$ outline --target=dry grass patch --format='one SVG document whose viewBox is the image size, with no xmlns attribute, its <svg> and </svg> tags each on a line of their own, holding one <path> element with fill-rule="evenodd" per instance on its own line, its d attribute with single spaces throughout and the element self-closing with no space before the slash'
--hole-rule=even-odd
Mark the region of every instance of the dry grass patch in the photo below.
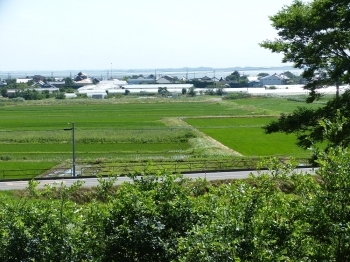
<svg viewBox="0 0 350 262">
<path fill-rule="evenodd" d="M 218 156 L 216 155 L 225 156 L 243 156 L 237 152 L 222 144 L 216 140 L 200 131 L 187 123 L 180 118 L 165 118 L 161 121 L 169 127 L 184 128 L 190 129 L 198 137 L 189 139 L 189 143 L 194 151 L 202 155 L 211 156 Z"/>
</svg>

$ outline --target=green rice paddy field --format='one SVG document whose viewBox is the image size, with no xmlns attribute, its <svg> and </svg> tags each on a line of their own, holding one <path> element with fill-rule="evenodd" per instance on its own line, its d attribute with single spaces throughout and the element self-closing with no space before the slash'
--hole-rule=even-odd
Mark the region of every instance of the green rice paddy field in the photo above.
<svg viewBox="0 0 350 262">
<path fill-rule="evenodd" d="M 186 122 L 225 145 L 245 156 L 269 156 L 274 155 L 300 157 L 308 157 L 310 153 L 300 148 L 295 145 L 296 138 L 295 135 L 289 135 L 278 133 L 268 135 L 264 134 L 262 127 L 273 120 L 277 120 L 277 118 L 268 117 L 250 118 L 207 118 L 187 119 Z"/>
<path fill-rule="evenodd" d="M 17 102 L 12 102 L 5 100 L 0 101 L 1 120 L 0 125 L 0 171 L 14 167 L 23 168 L 48 168 L 70 160 L 72 152 L 72 132 L 63 130 L 71 127 L 71 122 L 75 123 L 76 156 L 78 161 L 93 161 L 98 158 L 110 161 L 129 161 L 137 159 L 165 158 L 170 159 L 187 158 L 185 159 L 210 158 L 210 149 L 208 145 L 202 146 L 197 144 L 197 139 L 205 134 L 244 156 L 268 156 L 277 155 L 303 157 L 309 154 L 295 146 L 295 137 L 282 134 L 270 135 L 265 135 L 261 127 L 278 116 L 282 112 L 291 112 L 299 106 L 317 107 L 321 104 L 307 104 L 288 100 L 284 98 L 254 98 L 229 101 L 211 97 L 203 97 L 172 99 L 162 98 L 146 98 L 140 99 L 135 97 L 127 99 L 89 100 L 66 100 L 60 101 L 52 100 Z"/>
</svg>

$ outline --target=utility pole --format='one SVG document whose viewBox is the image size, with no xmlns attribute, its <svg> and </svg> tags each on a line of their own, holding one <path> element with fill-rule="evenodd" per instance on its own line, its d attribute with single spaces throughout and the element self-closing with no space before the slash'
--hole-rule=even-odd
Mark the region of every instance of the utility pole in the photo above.
<svg viewBox="0 0 350 262">
<path fill-rule="evenodd" d="M 214 85 L 216 88 L 216 83 L 215 70 L 214 71 Z"/>
<path fill-rule="evenodd" d="M 112 62 L 111 65 L 111 77 L 113 80 L 112 67 Z"/>
<path fill-rule="evenodd" d="M 73 161 L 72 165 L 73 173 L 72 171 L 73 177 L 76 177 L 75 166 L 76 168 L 75 163 L 75 130 L 74 121 L 72 124 L 72 161 Z"/>
<path fill-rule="evenodd" d="M 71 128 L 63 129 L 66 131 L 70 131 L 71 129 L 72 133 L 72 177 L 76 177 L 76 171 L 75 154 L 75 125 L 73 121 Z"/>
</svg>

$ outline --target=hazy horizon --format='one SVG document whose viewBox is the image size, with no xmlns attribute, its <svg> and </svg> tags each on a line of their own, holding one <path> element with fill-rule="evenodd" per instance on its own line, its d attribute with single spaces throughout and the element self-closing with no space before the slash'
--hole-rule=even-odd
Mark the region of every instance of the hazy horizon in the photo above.
<svg viewBox="0 0 350 262">
<path fill-rule="evenodd" d="M 276 38 L 277 32 L 272 28 L 269 17 L 282 9 L 284 5 L 290 5 L 294 0 L 271 0 L 267 1 L 253 0 L 240 1 L 218 0 L 181 0 L 171 1 L 151 0 L 147 1 L 139 0 L 118 1 L 108 0 L 93 1 L 89 0 L 0 0 L 0 71 L 25 70 L 88 70 L 102 68 L 130 69 L 181 68 L 185 65 L 189 67 L 210 66 L 214 68 L 226 68 L 238 66 L 264 67 L 274 67 L 283 66 L 282 55 L 273 53 L 258 46 L 263 40 Z"/>
<path fill-rule="evenodd" d="M 26 70 L 4 71 L 0 71 L 0 79 L 15 78 L 24 78 L 36 75 L 41 75 L 47 77 L 54 77 L 58 78 L 67 77 L 73 77 L 80 72 L 86 73 L 89 77 L 96 77 L 102 79 L 107 79 L 111 77 L 117 78 L 121 78 L 125 76 L 141 75 L 147 76 L 153 74 L 159 76 L 169 75 L 170 76 L 185 77 L 190 79 L 207 76 L 210 77 L 223 78 L 229 75 L 236 70 L 240 72 L 242 75 L 255 76 L 259 73 L 268 73 L 271 75 L 275 73 L 279 74 L 284 72 L 289 71 L 296 75 L 300 75 L 301 71 L 302 70 L 290 67 L 284 66 L 282 67 L 274 67 L 268 68 L 264 67 L 252 67 L 220 68 L 222 69 L 214 68 L 188 68 L 188 71 L 186 68 L 168 69 L 164 68 L 155 70 L 149 69 L 115 69 L 111 71 L 110 69 L 80 70 L 58 70 L 54 71 L 46 70 Z"/>
<path fill-rule="evenodd" d="M 272 67 L 264 66 L 249 66 L 241 67 L 243 66 L 221 67 L 223 68 L 215 67 L 205 67 L 207 66 L 191 67 L 157 68 L 123 68 L 125 69 L 119 68 L 106 68 L 98 69 L 100 68 L 84 69 L 85 68 L 79 69 L 61 69 L 57 70 L 43 69 L 34 69 L 26 70 L 28 69 L 8 70 L 0 70 L 0 72 L 12 72 L 16 71 L 21 72 L 30 72 L 39 71 L 48 72 L 71 71 L 122 71 L 120 72 L 127 71 L 159 71 L 172 70 L 176 71 L 183 70 L 196 70 L 200 71 L 215 70 L 236 70 L 245 69 L 254 70 L 265 69 L 269 70 L 274 69 L 281 69 L 285 68 L 298 70 L 289 65 L 282 65 L 280 66 L 270 66 Z"/>
</svg>

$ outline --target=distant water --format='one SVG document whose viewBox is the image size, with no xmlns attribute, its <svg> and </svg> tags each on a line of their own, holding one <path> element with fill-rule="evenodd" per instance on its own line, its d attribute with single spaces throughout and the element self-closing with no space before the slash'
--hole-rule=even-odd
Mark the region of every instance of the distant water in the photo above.
<svg viewBox="0 0 350 262">
<path fill-rule="evenodd" d="M 228 69 L 197 69 L 190 69 L 188 70 L 178 69 L 165 70 L 167 69 L 147 70 L 112 70 L 77 70 L 45 71 L 41 70 L 29 71 L 0 71 L 0 79 L 15 78 L 23 78 L 35 75 L 41 75 L 47 77 L 63 78 L 66 77 L 73 77 L 79 73 L 79 72 L 83 72 L 89 76 L 98 78 L 107 79 L 112 76 L 115 78 L 122 78 L 125 76 L 137 75 L 141 75 L 147 76 L 151 74 L 153 75 L 162 76 L 167 75 L 172 76 L 176 76 L 180 78 L 185 77 L 190 79 L 204 77 L 204 76 L 220 78 L 225 77 L 232 73 L 235 69 L 230 70 Z M 271 75 L 275 73 L 279 74 L 284 72 L 289 71 L 296 75 L 300 75 L 302 71 L 298 69 L 290 68 L 266 68 L 252 69 L 248 68 L 247 70 L 241 69 L 237 70 L 241 75 L 254 76 L 262 72 L 267 73 Z"/>
</svg>

